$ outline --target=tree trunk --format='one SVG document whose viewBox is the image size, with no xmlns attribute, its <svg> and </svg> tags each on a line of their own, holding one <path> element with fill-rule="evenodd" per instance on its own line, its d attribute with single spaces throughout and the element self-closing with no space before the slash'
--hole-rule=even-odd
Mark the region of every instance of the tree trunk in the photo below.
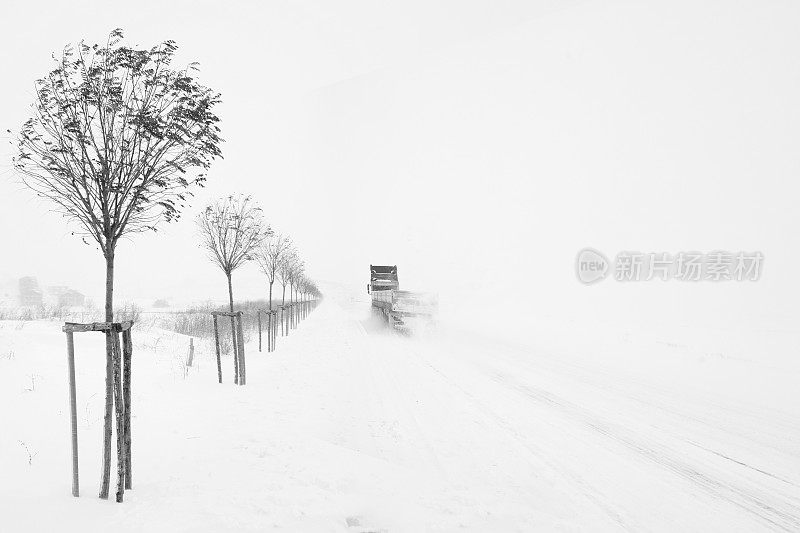
<svg viewBox="0 0 800 533">
<path fill-rule="evenodd" d="M 239 384 L 239 366 L 236 329 L 234 316 L 230 318 L 231 324 L 231 329 L 233 349 L 234 367 L 234 383 Z M 234 312 L 232 288 L 232 274 L 228 271 L 227 275 L 229 299 L 229 310 L 232 314 Z"/>
<path fill-rule="evenodd" d="M 229 310 L 231 313 L 234 312 L 233 296 L 232 291 L 232 274 L 228 272 L 227 277 L 228 282 L 229 304 Z"/>
<path fill-rule="evenodd" d="M 106 390 L 103 441 L 103 456 L 102 460 L 100 498 L 107 499 L 109 492 L 112 445 L 113 389 L 113 373 L 114 351 L 113 332 L 109 330 L 106 334 Z M 105 306 L 105 322 L 113 322 L 113 287 L 114 265 L 114 253 L 112 249 L 106 253 L 106 283 Z"/>
</svg>

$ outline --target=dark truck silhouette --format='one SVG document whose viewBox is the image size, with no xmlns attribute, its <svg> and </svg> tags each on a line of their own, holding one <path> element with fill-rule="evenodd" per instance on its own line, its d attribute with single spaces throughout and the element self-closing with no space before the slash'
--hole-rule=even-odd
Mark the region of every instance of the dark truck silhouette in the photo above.
<svg viewBox="0 0 800 533">
<path fill-rule="evenodd" d="M 428 293 L 423 293 L 400 290 L 397 272 L 397 266 L 370 265 L 370 282 L 367 287 L 367 292 L 371 295 L 373 307 L 379 309 L 393 328 L 398 329 L 410 329 L 413 322 L 421 322 L 428 324 L 432 321 L 436 313 L 438 305 L 436 296 Z"/>
</svg>

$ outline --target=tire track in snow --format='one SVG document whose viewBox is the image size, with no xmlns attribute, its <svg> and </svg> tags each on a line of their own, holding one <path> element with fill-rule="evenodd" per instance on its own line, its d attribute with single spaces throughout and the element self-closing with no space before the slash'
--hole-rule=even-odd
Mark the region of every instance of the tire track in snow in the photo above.
<svg viewBox="0 0 800 533">
<path fill-rule="evenodd" d="M 442 478 L 447 479 L 448 477 L 447 472 L 422 428 L 417 417 L 407 406 L 409 402 L 407 395 L 402 392 L 397 384 L 397 380 L 392 379 L 386 374 L 386 370 L 381 366 L 376 364 L 372 357 L 366 357 L 366 363 L 370 369 L 370 374 L 380 373 L 382 383 L 389 383 L 395 392 L 395 397 L 402 400 L 394 403 L 399 404 L 400 408 L 407 419 L 415 429 L 415 433 L 425 449 L 428 460 L 427 462 L 435 468 Z M 371 342 L 370 337 L 361 323 L 357 321 L 353 321 L 365 342 Z"/>
<path fill-rule="evenodd" d="M 501 430 L 501 434 L 515 443 L 530 454 L 529 458 L 524 459 L 536 468 L 547 467 L 558 477 L 576 488 L 567 494 L 577 494 L 596 508 L 614 524 L 623 531 L 638 531 L 642 529 L 632 518 L 610 501 L 594 486 L 576 471 L 554 461 L 548 453 L 529 439 L 510 423 L 487 406 L 472 394 L 428 362 L 409 344 L 403 345 L 402 356 L 412 352 L 418 364 L 426 373 L 431 370 L 440 381 L 444 381 L 447 386 L 438 388 L 439 392 L 448 389 L 455 391 L 458 396 L 465 396 L 478 412 L 483 413 L 483 418 Z M 359 320 L 353 320 L 362 334 L 370 339 L 374 339 Z M 426 438 L 426 447 L 435 463 L 441 463 Z M 424 436 L 422 429 L 418 424 L 419 435 Z M 402 335 L 396 335 L 397 338 L 403 339 Z"/>
<path fill-rule="evenodd" d="M 606 369 L 597 369 L 547 356 L 511 343 L 500 343 L 505 350 L 494 351 L 493 356 L 499 356 L 508 363 L 539 373 L 543 369 L 563 379 L 594 388 L 619 399 L 628 400 L 646 408 L 657 409 L 673 420 L 665 419 L 665 426 L 652 426 L 672 438 L 677 438 L 687 444 L 704 450 L 718 458 L 722 458 L 738 466 L 780 481 L 794 487 L 798 486 L 797 481 L 790 480 L 753 465 L 759 462 L 759 454 L 752 453 L 749 461 L 734 459 L 735 452 L 713 450 L 713 445 L 700 446 L 688 438 L 676 436 L 686 433 L 687 426 L 681 420 L 694 424 L 695 437 L 709 440 L 718 446 L 730 447 L 729 441 L 720 441 L 714 430 L 741 440 L 733 444 L 740 446 L 749 442 L 748 450 L 754 445 L 775 451 L 785 457 L 784 463 L 798 456 L 791 448 L 776 441 L 776 434 L 782 434 L 787 430 L 794 430 L 797 422 L 782 424 L 780 415 L 771 411 L 759 413 L 745 410 L 741 413 L 757 422 L 758 426 L 747 432 L 737 425 L 723 422 L 720 416 L 704 415 L 688 411 L 686 406 L 675 406 L 675 392 L 653 384 L 646 384 L 650 395 L 646 397 L 630 390 L 630 386 L 641 387 L 646 385 L 628 375 L 627 385 L 619 381 L 619 377 Z M 719 404 L 706 395 L 697 396 L 696 401 L 717 411 L 739 414 L 738 408 Z M 496 372 L 495 368 L 475 360 L 467 360 L 473 365 L 481 368 L 483 373 Z M 604 381 L 597 379 L 598 374 L 614 379 Z M 763 434 L 765 429 L 772 429 L 769 439 Z M 511 352 L 524 357 L 511 359 Z M 769 426 L 764 426 L 764 419 L 769 420 Z M 791 443 L 793 439 L 785 438 L 784 442 Z M 531 355 L 536 357 L 535 361 L 530 360 Z M 780 465 L 773 465 L 773 470 Z"/>
<path fill-rule="evenodd" d="M 688 440 L 684 441 L 707 452 L 718 456 L 726 460 L 764 475 L 775 479 L 798 488 L 800 488 L 798 485 L 789 480 L 758 468 L 714 450 L 701 445 L 695 442 Z"/>
<path fill-rule="evenodd" d="M 419 352 L 409 347 L 409 352 L 413 354 L 419 363 L 429 368 L 452 388 L 458 391 L 515 441 L 555 472 L 574 485 L 580 494 L 604 513 L 617 525 L 626 531 L 637 531 L 641 529 L 623 510 L 618 508 L 611 502 L 594 486 L 576 472 L 561 465 L 551 459 L 549 454 L 535 444 L 504 418 L 499 415 L 482 401 L 421 356 Z"/>
<path fill-rule="evenodd" d="M 720 417 L 711 415 L 705 416 L 675 406 L 675 391 L 652 382 L 642 383 L 633 376 L 626 376 L 620 383 L 620 376 L 602 367 L 589 367 L 565 358 L 555 357 L 544 354 L 537 350 L 503 342 L 500 353 L 508 361 L 535 371 L 544 369 L 562 377 L 614 394 L 618 395 L 646 406 L 656 408 L 670 415 L 680 417 L 742 439 L 796 458 L 800 457 L 796 451 L 782 447 L 778 447 L 774 442 L 764 439 L 761 434 L 768 429 L 773 433 L 783 434 L 787 431 L 800 432 L 800 422 L 794 417 L 768 409 L 754 410 L 749 406 L 740 404 L 735 406 L 721 404 L 712 396 L 693 391 L 697 403 L 740 418 L 745 416 L 762 425 L 755 431 L 743 431 L 737 426 L 731 427 L 720 422 Z M 631 387 L 638 388 L 647 387 L 647 398 L 631 391 Z M 522 356 L 512 360 L 507 356 L 510 351 Z M 598 375 L 606 376 L 606 380 L 597 379 Z M 763 421 L 768 418 L 769 426 L 764 426 Z M 531 361 L 531 356 L 536 357 L 535 361 Z"/>
<path fill-rule="evenodd" d="M 623 445 L 645 458 L 698 485 L 716 497 L 725 500 L 754 515 L 763 521 L 781 530 L 788 531 L 800 531 L 800 507 L 788 501 L 782 501 L 780 507 L 769 500 L 774 498 L 750 491 L 728 482 L 716 479 L 709 474 L 701 472 L 693 466 L 677 458 L 672 450 L 665 446 L 638 440 L 622 428 L 603 421 L 588 410 L 543 390 L 526 385 L 505 374 L 495 373 L 493 377 L 497 382 L 512 387 L 541 404 L 548 405 L 566 416 Z"/>
<path fill-rule="evenodd" d="M 664 445 L 623 426 L 605 421 L 601 415 L 543 389 L 523 383 L 508 374 L 498 373 L 487 366 L 480 374 L 487 374 L 505 390 L 513 390 L 541 406 L 558 413 L 561 418 L 576 423 L 601 437 L 633 451 L 637 457 L 667 471 L 699 488 L 714 499 L 741 510 L 768 528 L 786 531 L 800 531 L 800 499 L 750 483 L 727 480 L 716 471 L 714 465 L 704 464 L 702 459 L 691 461 L 678 449 Z M 548 460 L 548 452 L 544 452 L 523 432 L 507 419 L 497 414 L 490 405 L 452 379 L 409 346 L 408 350 L 422 364 L 430 368 L 448 385 L 462 394 L 508 434 L 548 465 L 581 488 L 581 493 L 596 504 L 621 526 L 627 529 L 639 529 L 596 490 L 577 474 L 566 467 Z M 550 371 L 589 386 L 619 395 L 623 399 L 661 410 L 699 425 L 718 429 L 730 435 L 747 438 L 755 444 L 766 446 L 770 443 L 759 439 L 757 434 L 736 431 L 713 416 L 702 416 L 670 405 L 670 391 L 661 387 L 656 398 L 645 397 L 597 379 L 592 376 L 593 369 L 563 361 L 552 361 L 549 357 L 543 366 Z M 723 453 L 683 438 L 681 442 L 700 448 L 713 455 L 756 473 L 795 487 L 793 482 Z M 751 409 L 744 413 L 733 407 L 709 401 L 708 405 L 720 411 L 746 415 L 754 420 L 763 420 L 765 414 Z M 784 429 L 797 429 L 796 421 L 779 418 L 775 421 Z M 538 369 L 535 362 L 528 360 L 522 362 L 528 369 Z M 629 376 L 637 387 L 649 385 Z M 606 372 L 607 377 L 619 377 Z M 520 349 L 512 347 L 514 351 L 524 352 Z"/>
<path fill-rule="evenodd" d="M 492 369 L 487 373 L 497 384 L 509 389 L 516 390 L 539 404 L 555 410 L 567 418 L 579 423 L 595 432 L 624 446 L 650 462 L 668 470 L 702 489 L 713 497 L 727 502 L 745 511 L 764 524 L 781 531 L 800 531 L 800 507 L 782 495 L 766 494 L 761 491 L 750 490 L 717 478 L 680 459 L 678 452 L 660 444 L 644 442 L 622 427 L 606 422 L 590 411 L 544 390 L 527 385 L 508 375 Z M 506 430 L 537 455 L 542 455 L 541 451 L 534 446 L 509 422 L 498 415 L 473 394 L 459 385 L 426 359 L 416 349 L 408 348 L 422 364 L 429 367 L 453 387 L 460 391 L 494 419 Z M 622 512 L 613 509 L 610 503 L 603 501 L 602 497 L 592 497 L 597 492 L 578 476 L 550 462 L 549 466 L 567 475 L 581 487 L 594 490 L 583 494 L 597 504 L 622 526 L 631 529 L 622 518 Z M 782 481 L 787 481 L 768 473 L 764 474 Z M 710 449 L 711 453 L 721 455 Z M 745 465 L 754 470 L 759 470 Z"/>
</svg>

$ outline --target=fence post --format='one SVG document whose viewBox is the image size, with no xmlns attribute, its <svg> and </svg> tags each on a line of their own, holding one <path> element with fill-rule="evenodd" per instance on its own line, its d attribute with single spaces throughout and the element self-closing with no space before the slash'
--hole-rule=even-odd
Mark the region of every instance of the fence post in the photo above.
<svg viewBox="0 0 800 533">
<path fill-rule="evenodd" d="M 74 357 L 74 337 L 73 332 L 67 330 L 66 335 L 67 339 L 68 357 L 69 395 L 70 404 L 71 426 L 72 467 L 72 494 L 75 498 L 79 496 L 78 452 L 77 424 L 76 401 L 75 366 Z"/>
<path fill-rule="evenodd" d="M 193 365 L 194 348 L 193 341 L 193 337 L 190 337 L 189 354 L 188 353 L 187 363 L 186 367 L 192 367 Z"/>
</svg>

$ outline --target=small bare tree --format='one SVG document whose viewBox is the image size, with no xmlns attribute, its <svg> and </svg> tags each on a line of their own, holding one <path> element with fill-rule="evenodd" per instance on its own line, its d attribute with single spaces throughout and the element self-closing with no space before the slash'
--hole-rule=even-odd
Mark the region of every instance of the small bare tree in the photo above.
<svg viewBox="0 0 800 533">
<path fill-rule="evenodd" d="M 296 257 L 290 272 L 290 297 L 294 303 L 297 301 L 297 294 L 300 282 L 303 276 L 304 276 L 305 266 L 304 262 L 298 257 Z"/>
<path fill-rule="evenodd" d="M 298 301 L 304 301 L 305 289 L 307 283 L 307 279 L 304 273 L 295 281 L 295 284 L 298 296 Z"/>
<path fill-rule="evenodd" d="M 234 313 L 234 305 L 232 285 L 232 272 L 246 262 L 253 259 L 255 251 L 270 233 L 270 229 L 263 220 L 261 209 L 254 204 L 250 196 L 231 195 L 208 206 L 198 215 L 197 222 L 203 246 L 211 259 L 224 273 L 227 279 L 230 312 Z M 236 355 L 236 329 L 233 317 L 231 321 L 236 379 L 238 383 L 238 361 Z"/>
<path fill-rule="evenodd" d="M 121 44 L 123 32 L 118 29 L 111 32 L 107 44 L 89 46 L 81 41 L 76 47 L 66 46 L 59 57 L 54 56 L 55 68 L 35 83 L 36 99 L 32 106 L 32 117 L 25 122 L 18 135 L 18 150 L 13 162 L 24 183 L 41 197 L 50 200 L 63 215 L 77 226 L 73 233 L 97 243 L 106 261 L 105 321 L 113 321 L 113 294 L 116 245 L 124 235 L 154 230 L 159 222 L 177 220 L 193 185 L 202 186 L 211 161 L 220 155 L 219 119 L 213 112 L 221 97 L 194 79 L 195 64 L 180 71 L 170 66 L 177 47 L 174 41 L 166 41 L 149 49 L 130 48 Z M 111 444 L 112 397 L 107 391 L 105 422 L 103 474 L 100 497 L 108 497 Z M 113 346 L 111 335 L 106 335 L 107 364 L 106 389 L 111 391 Z"/>
<path fill-rule="evenodd" d="M 278 266 L 278 278 L 282 286 L 282 305 L 285 305 L 285 297 L 286 287 L 290 286 L 295 263 L 299 260 L 296 250 L 293 246 L 286 250 L 283 259 Z"/>
<path fill-rule="evenodd" d="M 255 257 L 263 273 L 267 276 L 269 284 L 269 310 L 272 311 L 272 303 L 273 285 L 278 275 L 280 266 L 284 260 L 286 255 L 292 246 L 289 238 L 280 234 L 272 235 L 265 239 L 262 245 L 256 252 Z"/>
<path fill-rule="evenodd" d="M 303 274 L 298 283 L 298 289 L 300 292 L 302 302 L 303 301 L 309 301 L 312 297 L 316 297 L 319 295 L 319 291 L 317 288 L 315 283 L 304 274 Z"/>
<path fill-rule="evenodd" d="M 314 281 L 308 281 L 307 293 L 309 297 L 314 298 L 319 298 L 321 295 L 321 293 Z"/>
</svg>

